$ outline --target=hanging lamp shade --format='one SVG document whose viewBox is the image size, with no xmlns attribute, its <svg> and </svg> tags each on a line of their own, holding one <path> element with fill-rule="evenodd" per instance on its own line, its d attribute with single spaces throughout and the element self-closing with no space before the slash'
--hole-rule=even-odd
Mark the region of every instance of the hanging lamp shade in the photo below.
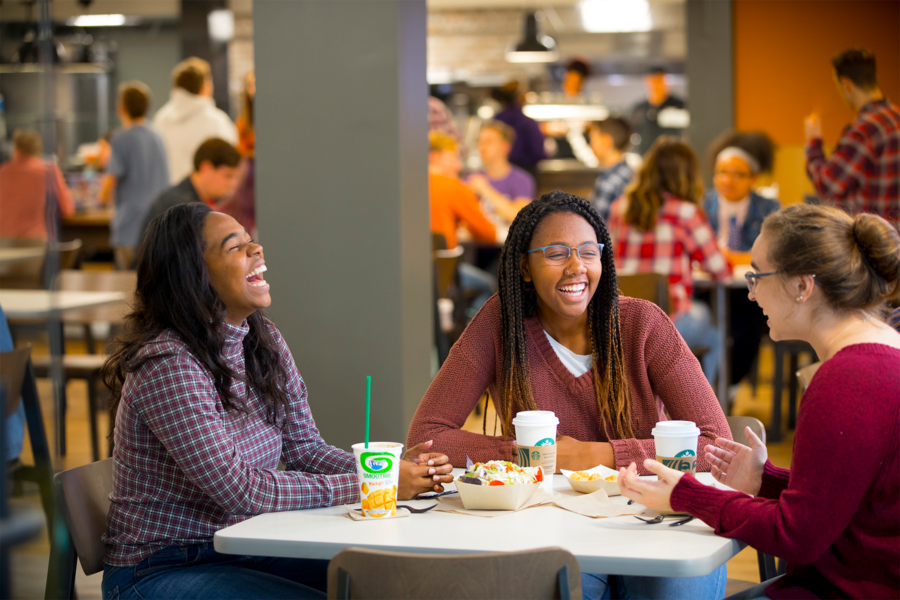
<svg viewBox="0 0 900 600">
<path fill-rule="evenodd" d="M 523 39 L 515 45 L 511 45 L 507 50 L 505 55 L 507 62 L 526 63 L 556 62 L 559 57 L 555 41 L 550 36 L 538 35 L 537 20 L 534 12 L 527 12 L 525 18 Z"/>
</svg>

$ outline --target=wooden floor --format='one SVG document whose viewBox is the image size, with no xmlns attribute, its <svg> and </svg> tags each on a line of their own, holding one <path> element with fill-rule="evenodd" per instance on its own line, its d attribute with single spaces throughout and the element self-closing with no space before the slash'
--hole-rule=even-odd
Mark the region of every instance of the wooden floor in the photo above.
<svg viewBox="0 0 900 600">
<path fill-rule="evenodd" d="M 33 600 L 44 597 L 49 551 L 49 543 L 45 529 L 39 537 L 27 544 L 14 549 L 11 566 L 12 598 Z M 56 463 L 57 470 L 69 469 L 91 462 L 86 403 L 86 390 L 84 382 L 75 380 L 69 383 L 67 390 L 69 409 L 67 416 L 68 453 Z M 764 422 L 768 422 L 771 404 L 771 379 L 773 360 L 771 345 L 763 346 L 760 363 L 760 385 L 755 398 L 748 384 L 742 383 L 733 409 L 734 414 L 754 416 Z M 759 582 L 756 552 L 748 548 L 728 562 L 728 578 Z M 89 577 L 84 575 L 79 566 L 75 592 L 80 600 L 100 599 L 100 574 Z M 48 436 L 54 431 L 51 387 L 49 380 L 39 380 L 38 385 Z M 789 468 L 793 436 L 790 432 L 782 443 L 769 445 L 769 455 L 774 464 Z M 26 486 L 23 495 L 12 499 L 11 506 L 41 508 L 37 488 Z M 478 432 L 482 430 L 481 418 L 472 415 L 465 428 Z M 77 343 L 67 342 L 67 351 L 74 353 L 84 352 L 84 347 Z M 27 437 L 22 461 L 30 465 L 30 451 Z M 108 426 L 105 414 L 101 418 L 99 431 L 106 431 Z M 101 440 L 101 459 L 106 457 L 106 443 Z M 36 354 L 46 352 L 46 348 L 39 345 L 34 349 Z M 493 425 L 493 414 L 489 413 L 489 430 Z M 787 406 L 786 397 L 782 405 Z"/>
</svg>

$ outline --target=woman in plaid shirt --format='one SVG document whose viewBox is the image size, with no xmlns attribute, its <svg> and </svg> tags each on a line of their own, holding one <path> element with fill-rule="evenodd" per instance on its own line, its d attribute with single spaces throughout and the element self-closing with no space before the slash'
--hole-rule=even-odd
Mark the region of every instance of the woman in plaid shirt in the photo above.
<svg viewBox="0 0 900 600">
<path fill-rule="evenodd" d="M 326 561 L 223 555 L 213 550 L 213 533 L 259 513 L 313 508 L 356 502 L 359 493 L 354 455 L 324 443 L 310 413 L 305 385 L 277 328 L 258 311 L 271 303 L 262 249 L 234 219 L 196 202 L 175 206 L 152 222 L 140 251 L 135 306 L 124 335 L 104 368 L 104 379 L 114 392 L 115 437 L 113 494 L 107 522 L 105 567 L 102 587 L 104 598 L 324 598 Z M 448 458 L 426 452 L 430 441 L 410 450 L 402 463 L 398 496 L 407 499 L 452 480 Z M 278 471 L 279 460 L 287 467 Z"/>
<path fill-rule="evenodd" d="M 709 381 L 713 379 L 721 352 L 718 336 L 707 305 L 693 300 L 692 262 L 696 261 L 717 280 L 731 275 L 731 267 L 718 246 L 715 233 L 699 205 L 702 195 L 698 161 L 690 147 L 678 138 L 661 135 L 649 149 L 633 186 L 624 197 L 614 202 L 610 210 L 609 229 L 613 244 L 617 270 L 620 275 L 639 273 L 660 273 L 668 276 L 673 309 L 672 321 L 690 348 L 704 346 L 711 349 L 700 359 L 704 373 Z"/>
</svg>

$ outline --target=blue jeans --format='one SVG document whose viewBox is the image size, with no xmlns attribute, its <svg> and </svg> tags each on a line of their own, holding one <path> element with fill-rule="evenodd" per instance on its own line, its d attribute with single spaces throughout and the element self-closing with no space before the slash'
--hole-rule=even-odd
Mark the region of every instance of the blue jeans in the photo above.
<svg viewBox="0 0 900 600">
<path fill-rule="evenodd" d="M 644 599 L 663 600 L 721 600 L 725 594 L 727 575 L 726 565 L 722 565 L 719 569 L 705 576 L 689 577 L 650 577 L 607 575 L 583 573 L 581 582 L 584 600 L 608 600 L 612 598 L 623 600 L 640 600 Z"/>
<path fill-rule="evenodd" d="M 497 291 L 498 287 L 497 279 L 487 272 L 467 263 L 460 263 L 459 267 L 460 283 L 464 291 L 471 291 L 476 294 L 469 311 L 468 317 L 472 317 L 491 296 Z"/>
<path fill-rule="evenodd" d="M 709 307 L 701 302 L 693 301 L 689 311 L 678 314 L 673 322 L 676 328 L 689 347 L 707 346 L 710 350 L 701 359 L 702 370 L 708 381 L 712 384 L 721 358 L 722 350 L 719 341 L 717 328 L 713 326 Z"/>
<path fill-rule="evenodd" d="M 131 567 L 104 566 L 102 592 L 104 600 L 129 600 L 190 598 L 198 600 L 213 599 L 225 600 L 290 598 L 307 599 L 319 599 L 326 598 L 328 560 L 316 560 L 227 555 L 216 552 L 211 543 L 191 546 L 169 546 Z"/>
</svg>

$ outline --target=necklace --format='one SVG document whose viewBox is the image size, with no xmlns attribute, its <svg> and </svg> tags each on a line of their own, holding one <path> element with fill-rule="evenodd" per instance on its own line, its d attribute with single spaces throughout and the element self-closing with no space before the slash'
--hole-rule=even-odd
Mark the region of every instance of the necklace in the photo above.
<svg viewBox="0 0 900 600">
<path fill-rule="evenodd" d="M 853 326 L 865 323 L 870 320 L 871 316 L 867 316 L 864 320 L 857 320 L 856 322 L 852 323 L 845 328 L 835 336 L 832 339 L 825 347 L 825 355 L 828 356 L 828 351 L 832 343 L 839 337 Z"/>
</svg>

